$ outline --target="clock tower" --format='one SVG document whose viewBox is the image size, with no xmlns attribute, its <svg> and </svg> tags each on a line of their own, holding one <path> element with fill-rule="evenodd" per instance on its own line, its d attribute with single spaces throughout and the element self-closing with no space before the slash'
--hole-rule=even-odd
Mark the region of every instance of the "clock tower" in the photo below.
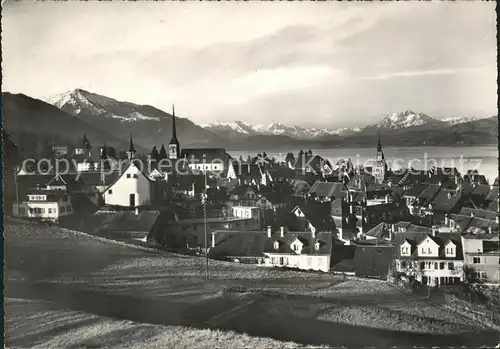
<svg viewBox="0 0 500 349">
<path fill-rule="evenodd" d="M 171 159 L 178 159 L 180 156 L 180 146 L 176 133 L 175 112 L 175 108 L 173 105 L 172 122 L 172 136 L 168 146 L 168 157 Z"/>
<path fill-rule="evenodd" d="M 378 141 L 375 166 L 374 164 L 373 169 L 373 175 L 375 178 L 376 182 L 380 184 L 381 183 L 383 182 L 386 176 L 387 170 L 387 165 L 385 159 L 384 154 L 382 150 L 380 139 L 380 134 L 378 131 Z"/>
</svg>

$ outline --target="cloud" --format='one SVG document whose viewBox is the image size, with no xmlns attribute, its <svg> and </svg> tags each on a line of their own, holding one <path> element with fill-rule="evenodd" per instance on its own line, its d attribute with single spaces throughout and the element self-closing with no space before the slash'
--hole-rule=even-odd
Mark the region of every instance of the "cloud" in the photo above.
<svg viewBox="0 0 500 349">
<path fill-rule="evenodd" d="M 484 2 L 462 3 L 388 3 L 244 3 L 154 3 L 138 2 L 118 3 L 20 3 L 4 9 L 3 28 L 3 90 L 26 93 L 35 97 L 43 97 L 79 87 L 122 100 L 153 105 L 167 110 L 173 102 L 183 114 L 199 124 L 222 119 L 244 119 L 251 115 L 253 123 L 265 123 L 272 117 L 275 121 L 302 124 L 309 120 L 332 127 L 358 122 L 370 122 L 381 115 L 402 108 L 448 116 L 456 113 L 490 115 L 496 112 L 496 62 L 496 28 L 494 4 Z"/>
</svg>

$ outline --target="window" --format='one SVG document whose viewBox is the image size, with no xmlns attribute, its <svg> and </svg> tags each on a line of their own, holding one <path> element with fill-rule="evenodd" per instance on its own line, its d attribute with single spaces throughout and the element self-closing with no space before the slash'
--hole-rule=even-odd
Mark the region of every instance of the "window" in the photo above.
<svg viewBox="0 0 500 349">
<path fill-rule="evenodd" d="M 454 265 L 454 263 L 453 262 L 449 262 L 448 265 L 448 269 L 451 270 L 455 270 Z"/>
<path fill-rule="evenodd" d="M 279 259 L 279 265 L 284 265 L 284 259 L 285 258 L 281 257 Z"/>
<path fill-rule="evenodd" d="M 67 210 L 66 208 L 67 212 L 71 212 L 72 210 L 71 206 L 67 206 Z"/>
<path fill-rule="evenodd" d="M 409 252 L 409 248 L 407 246 L 403 246 L 401 249 L 401 254 L 403 255 L 407 255 L 411 254 Z"/>
<path fill-rule="evenodd" d="M 422 246 L 421 250 L 421 254 L 425 254 L 425 250 Z"/>
<path fill-rule="evenodd" d="M 136 178 L 137 180 L 138 176 L 137 174 L 133 174 L 133 178 Z"/>
<path fill-rule="evenodd" d="M 421 270 L 425 269 L 425 262 L 420 262 L 420 268 Z"/>
<path fill-rule="evenodd" d="M 434 269 L 437 270 L 439 269 L 439 264 L 440 263 L 436 262 L 434 264 Z"/>
<path fill-rule="evenodd" d="M 61 213 L 64 213 L 65 212 L 65 208 L 63 205 L 60 210 Z"/>
<path fill-rule="evenodd" d="M 431 254 L 432 252 L 431 248 L 429 246 L 428 251 L 428 253 Z"/>
<path fill-rule="evenodd" d="M 114 192 L 110 189 L 108 192 L 108 194 L 112 194 Z"/>
<path fill-rule="evenodd" d="M 52 208 L 48 208 L 48 213 L 51 214 L 52 212 Z"/>
<path fill-rule="evenodd" d="M 401 263 L 401 268 L 404 269 L 406 268 L 406 263 L 407 262 L 403 261 Z"/>
<path fill-rule="evenodd" d="M 320 244 L 321 243 L 317 242 L 315 244 L 315 250 L 319 250 L 320 246 Z"/>
<path fill-rule="evenodd" d="M 298 244 L 294 244 L 293 246 L 292 244 L 292 249 L 295 251 L 299 251 L 299 247 Z"/>
<path fill-rule="evenodd" d="M 444 268 L 445 263 L 444 262 L 440 262 L 439 265 L 439 269 L 441 270 L 445 269 Z"/>
<path fill-rule="evenodd" d="M 128 174 L 127 173 L 126 178 L 131 178 L 131 176 L 132 175 Z"/>
<path fill-rule="evenodd" d="M 473 257 L 473 264 L 480 264 L 481 262 L 481 261 L 480 257 Z"/>
<path fill-rule="evenodd" d="M 41 213 L 45 213 L 45 208 L 42 208 L 40 209 Z"/>
<path fill-rule="evenodd" d="M 277 249 L 279 248 L 279 243 L 280 242 L 276 241 L 274 243 L 274 249 L 278 250 Z"/>
</svg>

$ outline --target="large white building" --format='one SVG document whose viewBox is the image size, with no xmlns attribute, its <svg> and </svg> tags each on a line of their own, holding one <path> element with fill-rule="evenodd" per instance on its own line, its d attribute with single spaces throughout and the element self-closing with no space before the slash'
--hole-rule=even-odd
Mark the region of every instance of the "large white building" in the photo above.
<svg viewBox="0 0 500 349">
<path fill-rule="evenodd" d="M 489 234 L 487 233 L 473 234 L 469 233 L 461 236 L 464 256 L 464 264 L 471 269 L 473 277 L 479 279 L 488 284 L 497 285 L 500 283 L 500 276 L 499 233 L 493 233 Z"/>
<path fill-rule="evenodd" d="M 103 196 L 105 204 L 113 206 L 134 207 L 150 204 L 151 202 L 151 181 L 132 161 L 130 164 L 114 184 L 113 184 L 105 190 Z"/>
</svg>

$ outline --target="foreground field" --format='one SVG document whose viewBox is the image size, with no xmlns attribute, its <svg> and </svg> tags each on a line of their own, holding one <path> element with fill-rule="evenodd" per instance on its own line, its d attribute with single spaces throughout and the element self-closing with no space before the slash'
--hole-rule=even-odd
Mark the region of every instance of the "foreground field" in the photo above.
<svg viewBox="0 0 500 349">
<path fill-rule="evenodd" d="M 162 345 L 179 347 L 181 343 L 197 343 L 199 347 L 220 346 L 219 339 L 233 344 L 227 347 L 238 347 L 238 341 L 245 340 L 245 347 L 282 346 L 286 344 L 253 337 L 270 337 L 280 341 L 307 344 L 357 347 L 362 346 L 425 346 L 492 345 L 498 342 L 498 332 L 485 329 L 475 322 L 415 297 L 406 295 L 384 283 L 344 279 L 327 274 L 286 271 L 222 262 L 210 261 L 210 280 L 204 280 L 204 259 L 171 254 L 146 252 L 99 241 L 76 234 L 62 232 L 54 228 L 7 224 L 5 228 L 6 248 L 6 296 L 17 299 L 6 311 L 6 345 L 19 346 L 39 346 L 38 330 L 26 331 L 33 334 L 24 338 L 17 329 L 33 324 L 32 318 L 44 310 L 33 308 L 31 317 L 29 310 L 32 304 L 55 304 L 63 310 L 97 317 L 98 324 L 79 326 L 75 336 L 67 335 L 74 328 L 72 315 L 61 314 L 58 323 L 63 328 L 51 338 L 46 334 L 42 341 L 50 346 L 52 340 L 81 337 L 78 346 L 74 343 L 64 347 L 92 347 L 88 332 L 112 342 L 115 338 L 132 336 L 136 344 L 151 347 L 158 338 L 179 338 L 178 344 Z M 19 306 L 20 299 L 37 300 Z M 242 337 L 236 333 L 245 333 L 250 336 Z"/>
</svg>

